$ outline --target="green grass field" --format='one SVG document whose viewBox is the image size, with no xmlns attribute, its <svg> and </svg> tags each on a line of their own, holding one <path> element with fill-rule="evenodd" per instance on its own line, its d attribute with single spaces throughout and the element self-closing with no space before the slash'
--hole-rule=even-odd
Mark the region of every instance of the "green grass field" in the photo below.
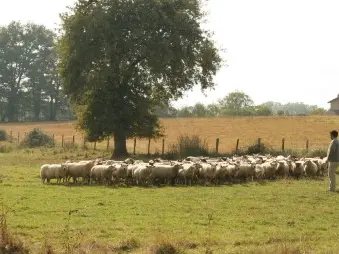
<svg viewBox="0 0 339 254">
<path fill-rule="evenodd" d="M 65 152 L 61 149 L 24 149 L 0 154 L 0 196 L 3 204 L 11 207 L 13 211 L 8 213 L 7 220 L 10 232 L 22 240 L 32 253 L 39 253 L 47 241 L 57 253 L 62 253 L 76 243 L 81 243 L 82 253 L 104 253 L 123 252 L 127 245 L 135 242 L 139 245 L 131 253 L 155 253 L 152 248 L 162 242 L 171 243 L 184 253 L 339 253 L 339 193 L 327 193 L 327 179 L 305 180 L 282 180 L 260 184 L 256 182 L 240 185 L 213 187 L 167 187 L 159 188 L 84 186 L 44 185 L 40 183 L 39 174 L 40 165 L 47 162 L 61 162 L 68 158 L 92 158 L 106 156 L 98 152 L 72 151 Z"/>
</svg>

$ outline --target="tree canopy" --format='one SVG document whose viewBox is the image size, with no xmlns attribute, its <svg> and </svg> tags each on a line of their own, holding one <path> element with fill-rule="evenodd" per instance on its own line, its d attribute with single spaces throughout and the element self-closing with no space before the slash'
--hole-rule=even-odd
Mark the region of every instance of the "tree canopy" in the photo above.
<svg viewBox="0 0 339 254">
<path fill-rule="evenodd" d="M 113 134 L 115 143 L 114 156 L 122 156 L 127 154 L 126 141 L 127 137 L 153 137 L 162 134 L 156 111 L 158 105 L 165 105 L 171 100 L 180 98 L 184 92 L 199 84 L 202 89 L 214 87 L 213 77 L 221 65 L 222 61 L 211 37 L 210 33 L 202 28 L 201 23 L 204 16 L 199 0 L 110 0 L 92 1 L 78 0 L 73 8 L 69 12 L 62 15 L 62 22 L 63 32 L 59 46 L 59 51 L 61 56 L 60 73 L 63 80 L 63 86 L 77 112 L 79 126 L 84 129 L 92 140 L 100 140 Z"/>
</svg>

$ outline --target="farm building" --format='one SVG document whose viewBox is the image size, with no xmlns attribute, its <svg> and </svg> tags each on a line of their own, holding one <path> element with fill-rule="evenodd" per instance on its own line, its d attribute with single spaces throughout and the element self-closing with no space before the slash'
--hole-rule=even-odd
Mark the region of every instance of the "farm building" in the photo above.
<svg viewBox="0 0 339 254">
<path fill-rule="evenodd" d="M 337 97 L 337 98 L 334 99 L 328 102 L 329 103 L 331 104 L 330 109 L 330 111 L 338 115 L 339 115 L 339 93 Z"/>
</svg>

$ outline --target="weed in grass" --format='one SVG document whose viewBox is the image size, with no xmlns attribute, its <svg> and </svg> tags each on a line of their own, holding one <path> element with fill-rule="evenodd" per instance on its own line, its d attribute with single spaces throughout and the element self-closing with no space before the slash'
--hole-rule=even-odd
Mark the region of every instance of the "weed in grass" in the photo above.
<svg viewBox="0 0 339 254">
<path fill-rule="evenodd" d="M 183 252 L 177 248 L 179 247 L 177 247 L 171 243 L 167 241 L 163 240 L 159 242 L 158 242 L 152 247 L 151 252 L 153 254 L 180 254 Z"/>
<path fill-rule="evenodd" d="M 139 241 L 134 238 L 130 238 L 132 239 L 123 240 L 116 249 L 119 252 L 131 252 L 139 248 L 140 248 L 141 245 L 140 245 Z"/>
<path fill-rule="evenodd" d="M 44 242 L 44 243 L 40 252 L 40 254 L 54 254 L 56 253 L 53 249 L 52 245 L 49 242 L 46 236 Z"/>
<path fill-rule="evenodd" d="M 20 254 L 24 254 L 29 253 L 28 249 L 24 246 L 23 242 L 18 238 L 10 234 L 8 227 L 7 220 L 7 218 L 8 214 L 13 210 L 7 207 L 1 202 L 0 223 L 0 253 L 6 254 L 15 253 Z"/>
<path fill-rule="evenodd" d="M 71 219 L 72 215 L 77 213 L 80 211 L 76 209 L 75 210 L 69 209 L 66 220 L 66 224 L 63 231 L 62 230 L 62 235 L 64 239 L 63 244 L 65 254 L 71 254 L 75 252 L 75 250 L 79 249 L 81 245 L 82 240 L 82 233 L 79 229 L 79 231 L 75 231 L 71 229 Z M 69 201 L 69 205 L 71 203 L 70 199 Z"/>
</svg>

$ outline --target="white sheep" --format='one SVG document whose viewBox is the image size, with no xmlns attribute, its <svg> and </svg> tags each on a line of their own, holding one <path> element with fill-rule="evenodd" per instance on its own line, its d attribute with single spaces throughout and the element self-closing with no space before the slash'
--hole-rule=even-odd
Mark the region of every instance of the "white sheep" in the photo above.
<svg viewBox="0 0 339 254">
<path fill-rule="evenodd" d="M 317 165 L 314 161 L 310 160 L 306 160 L 308 161 L 305 161 L 304 166 L 304 174 L 307 176 L 312 176 L 312 177 L 317 175 L 318 170 L 318 166 Z"/>
<path fill-rule="evenodd" d="M 183 166 L 179 169 L 178 174 L 178 178 L 183 181 L 186 186 L 187 184 L 188 181 L 191 186 L 192 184 L 192 182 L 197 178 L 199 173 L 199 168 L 200 170 L 201 166 L 199 163 L 195 163 L 189 162 L 190 163 L 186 163 L 180 164 Z"/>
<path fill-rule="evenodd" d="M 49 183 L 51 179 L 57 179 L 57 183 L 60 183 L 61 180 L 66 178 L 67 169 L 66 164 L 45 164 L 41 166 L 40 171 L 40 176 L 42 183 L 45 183 L 45 180 Z"/>
<path fill-rule="evenodd" d="M 68 182 L 70 178 L 73 178 L 73 182 L 76 183 L 78 178 L 81 177 L 83 180 L 84 181 L 90 182 L 90 175 L 92 167 L 96 165 L 97 162 L 95 161 L 81 161 L 83 162 L 73 163 L 68 163 L 66 164 L 67 168 L 67 180 Z"/>
<path fill-rule="evenodd" d="M 236 177 L 242 179 L 244 181 L 246 181 L 249 177 L 253 177 L 254 176 L 255 164 L 252 164 L 244 162 L 240 162 L 239 164 L 238 162 L 239 168 L 239 169 L 237 173 Z"/>
<path fill-rule="evenodd" d="M 213 164 L 204 162 L 202 163 L 201 164 L 201 168 L 199 170 L 199 174 L 201 178 L 205 179 L 206 184 L 207 183 L 211 183 L 211 182 L 215 177 L 216 168 L 216 164 Z"/>
<path fill-rule="evenodd" d="M 112 178 L 112 174 L 114 170 L 114 167 L 111 165 L 96 165 L 91 168 L 90 176 L 91 180 L 91 183 L 96 182 L 100 184 L 101 183 L 110 183 Z"/>
<path fill-rule="evenodd" d="M 123 163 L 119 163 L 117 164 L 113 164 L 114 170 L 112 176 L 112 180 L 116 182 L 119 182 L 121 180 L 125 180 L 127 176 L 127 169 L 129 164 Z"/>
<path fill-rule="evenodd" d="M 288 161 L 283 160 L 279 160 L 277 165 L 275 174 L 278 176 L 285 177 L 287 177 L 289 173 L 290 168 L 287 162 Z"/>
<path fill-rule="evenodd" d="M 157 180 L 164 182 L 167 180 L 169 180 L 173 186 L 174 183 L 178 175 L 179 169 L 183 167 L 180 164 L 170 165 L 155 163 L 153 167 L 151 169 L 150 180 L 154 181 Z"/>
<path fill-rule="evenodd" d="M 268 160 L 269 161 L 264 162 L 262 165 L 264 172 L 264 174 L 265 178 L 270 179 L 276 178 L 275 177 L 276 170 L 277 166 L 277 162 L 276 161 L 272 161 Z"/>
</svg>

